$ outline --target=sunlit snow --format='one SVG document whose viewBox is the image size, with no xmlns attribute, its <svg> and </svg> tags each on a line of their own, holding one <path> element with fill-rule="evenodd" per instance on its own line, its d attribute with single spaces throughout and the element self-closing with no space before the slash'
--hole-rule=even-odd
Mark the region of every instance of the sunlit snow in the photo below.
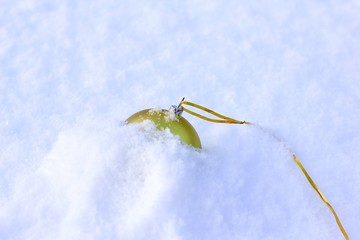
<svg viewBox="0 0 360 240">
<path fill-rule="evenodd" d="M 297 155 L 338 214 L 351 239 L 360 239 L 360 167 L 358 150 L 360 143 L 360 32 L 359 1 L 214 1 L 193 0 L 189 1 L 54 1 L 42 0 L 16 1 L 4 0 L 0 5 L 0 239 L 276 239 L 343 239 L 342 235 L 332 214 L 309 184 L 283 145 L 254 126 L 218 124 L 207 122 L 184 113 L 183 115 L 198 131 L 203 147 L 200 151 L 184 145 L 168 131 L 156 131 L 151 121 L 140 126 L 123 124 L 127 117 L 138 111 L 149 108 L 168 108 L 179 103 L 182 97 L 234 118 L 257 123 L 286 142 Z"/>
</svg>

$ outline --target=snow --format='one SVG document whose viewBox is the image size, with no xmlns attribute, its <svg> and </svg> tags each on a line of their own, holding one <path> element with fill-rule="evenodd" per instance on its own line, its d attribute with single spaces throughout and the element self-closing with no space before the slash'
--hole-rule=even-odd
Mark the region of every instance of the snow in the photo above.
<svg viewBox="0 0 360 240">
<path fill-rule="evenodd" d="M 351 239 L 360 239 L 358 224 L 360 220 L 360 170 L 358 147 L 360 143 L 359 127 L 360 123 L 360 28 L 359 1 L 255 1 L 111 1 L 56 1 L 40 0 L 12 1 L 2 0 L 0 13 L 0 239 L 341 239 L 342 235 L 332 214 L 309 184 L 283 145 L 254 126 L 209 123 L 184 113 L 184 117 L 196 128 L 202 141 L 203 149 L 198 151 L 182 144 L 169 131 L 157 132 L 151 123 L 146 123 L 147 134 L 135 125 L 124 125 L 124 120 L 135 112 L 148 108 L 168 108 L 179 103 L 182 97 L 236 119 L 255 122 L 282 139 L 292 148 L 338 214 Z"/>
</svg>

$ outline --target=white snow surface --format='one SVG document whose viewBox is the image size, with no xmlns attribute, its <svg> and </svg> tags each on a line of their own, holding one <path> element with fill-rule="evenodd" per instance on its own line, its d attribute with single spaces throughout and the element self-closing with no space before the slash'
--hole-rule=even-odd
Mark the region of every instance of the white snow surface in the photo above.
<svg viewBox="0 0 360 240">
<path fill-rule="evenodd" d="M 168 131 L 157 132 L 151 123 L 144 123 L 146 133 L 137 125 L 124 125 L 124 121 L 132 114 L 146 108 L 166 108 L 179 103 L 182 97 L 234 118 L 257 123 L 282 139 L 291 147 L 337 212 L 351 239 L 360 239 L 360 165 L 359 161 L 360 127 L 360 2 L 356 0 L 311 1 L 307 0 L 282 1 L 194 0 L 189 1 L 115 0 L 74 1 L 38 0 L 0 0 L 0 239 L 250 239 L 343 239 L 332 214 L 309 184 L 283 145 L 253 126 L 217 124 L 204 121 L 184 113 L 184 117 L 197 129 L 204 148 L 198 151 L 184 145 Z"/>
</svg>

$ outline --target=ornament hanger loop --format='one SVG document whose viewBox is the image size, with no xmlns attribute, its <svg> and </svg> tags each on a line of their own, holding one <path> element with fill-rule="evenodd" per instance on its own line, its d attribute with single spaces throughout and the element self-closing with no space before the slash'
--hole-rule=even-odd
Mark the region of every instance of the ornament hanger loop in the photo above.
<svg viewBox="0 0 360 240">
<path fill-rule="evenodd" d="M 180 116 L 181 116 L 183 112 L 182 103 L 184 101 L 185 97 L 183 97 L 183 98 L 179 104 L 177 105 L 179 106 L 173 105 L 172 104 L 169 110 L 169 111 L 173 111 L 175 115 Z"/>
</svg>

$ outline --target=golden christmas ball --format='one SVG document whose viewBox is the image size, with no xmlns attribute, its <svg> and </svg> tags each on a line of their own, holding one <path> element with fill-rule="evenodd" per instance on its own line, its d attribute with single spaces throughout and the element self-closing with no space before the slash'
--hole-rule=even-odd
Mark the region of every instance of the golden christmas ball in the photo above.
<svg viewBox="0 0 360 240">
<path fill-rule="evenodd" d="M 179 136 L 180 140 L 184 143 L 192 146 L 195 148 L 201 148 L 201 144 L 200 139 L 194 127 L 183 117 L 179 114 L 175 114 L 174 110 L 170 109 L 171 110 L 159 109 L 145 109 L 134 114 L 125 121 L 130 124 L 136 123 L 140 123 L 146 120 L 150 120 L 156 125 L 157 129 L 162 130 L 168 128 L 172 134 Z"/>
</svg>

